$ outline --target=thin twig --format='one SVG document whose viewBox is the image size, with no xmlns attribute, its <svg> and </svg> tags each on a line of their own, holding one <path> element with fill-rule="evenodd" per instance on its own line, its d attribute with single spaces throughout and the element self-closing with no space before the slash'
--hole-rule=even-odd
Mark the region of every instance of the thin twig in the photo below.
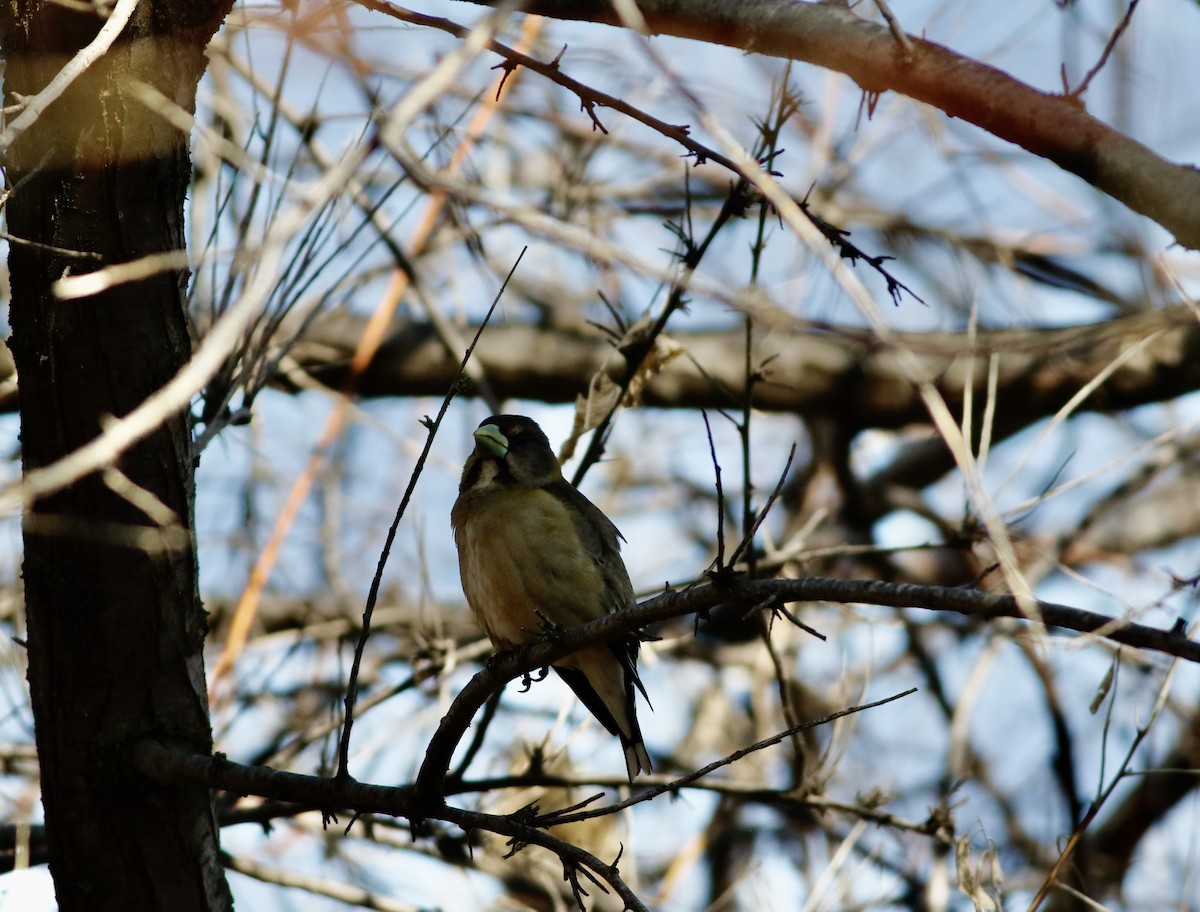
<svg viewBox="0 0 1200 912">
<path fill-rule="evenodd" d="M 349 778 L 348 763 L 350 735 L 353 723 L 355 702 L 357 698 L 358 678 L 366 642 L 370 634 L 371 620 L 381 584 L 383 571 L 401 519 L 405 512 L 443 419 L 466 371 L 466 366 L 472 355 L 513 274 L 519 265 L 527 248 L 523 248 L 490 305 L 460 363 L 456 379 L 444 397 L 435 419 L 424 419 L 427 432 L 425 444 L 411 474 L 385 541 L 370 588 L 364 612 L 361 630 L 355 651 L 344 701 L 345 717 L 339 745 L 337 779 Z"/>
<path fill-rule="evenodd" d="M 701 414 L 705 425 L 711 461 L 713 465 L 717 512 L 717 520 L 716 533 L 717 551 L 714 563 L 715 568 L 718 573 L 725 569 L 724 552 L 724 533 L 725 517 L 724 494 L 721 473 L 721 467 L 717 455 L 707 411 L 702 409 Z"/>
<path fill-rule="evenodd" d="M 1097 63 L 1086 75 L 1078 87 L 1068 93 L 1068 97 L 1079 98 L 1088 88 L 1092 80 L 1103 68 L 1119 40 L 1130 24 L 1134 11 L 1140 0 L 1130 0 L 1129 5 L 1121 21 L 1111 34 Z"/>
<path fill-rule="evenodd" d="M 91 42 L 75 54 L 43 89 L 33 96 L 24 100 L 24 109 L 0 135 L 0 156 L 6 155 L 10 147 L 22 133 L 35 123 L 45 109 L 63 94 L 75 79 L 107 52 L 128 23 L 137 7 L 139 0 L 118 0 L 112 11 Z"/>
<path fill-rule="evenodd" d="M 347 778 L 324 778 L 235 763 L 220 755 L 196 754 L 164 746 L 152 740 L 144 740 L 131 747 L 131 761 L 136 770 L 153 781 L 166 784 L 199 783 L 236 794 L 256 795 L 326 810 L 349 809 L 359 814 L 378 813 L 399 817 L 412 816 L 421 803 L 413 786 L 391 787 L 359 783 Z M 516 843 L 537 845 L 557 854 L 564 862 L 593 871 L 611 887 L 630 910 L 649 911 L 622 879 L 615 865 L 606 864 L 590 853 L 529 824 L 516 815 L 495 815 L 442 806 L 429 816 L 457 825 L 465 830 L 486 830 L 509 838 Z"/>
<path fill-rule="evenodd" d="M 483 745 L 486 734 L 498 711 L 500 703 L 502 692 L 497 692 L 486 702 L 480 719 L 474 728 L 474 734 L 457 767 L 447 777 L 448 782 L 457 782 L 462 780 L 465 773 Z"/>
<path fill-rule="evenodd" d="M 1179 666 L 1177 662 L 1172 664 L 1164 677 L 1152 712 L 1145 724 L 1139 727 L 1118 769 L 1108 784 L 1092 803 L 1083 819 L 1076 827 L 1029 906 L 1027 912 L 1036 912 L 1052 889 L 1091 825 L 1110 796 L 1124 778 L 1132 760 L 1166 703 L 1166 698 Z"/>
<path fill-rule="evenodd" d="M 538 826 L 557 826 L 617 812 L 652 799 L 664 793 L 673 792 L 755 752 L 780 743 L 803 731 L 830 723 L 840 718 L 890 703 L 917 692 L 917 688 L 910 688 L 904 691 L 876 701 L 846 708 L 817 719 L 805 721 L 731 753 L 699 769 L 664 784 L 657 785 L 620 802 L 596 809 L 563 815 L 550 814 L 535 819 Z"/>
<path fill-rule="evenodd" d="M 232 669 L 244 646 L 263 591 L 274 566 L 286 535 L 307 496 L 327 452 L 339 435 L 346 420 L 350 396 L 359 378 L 370 365 L 383 341 L 407 281 L 407 273 L 398 269 L 393 274 L 389 289 L 376 307 L 359 338 L 339 397 L 327 418 L 316 445 L 303 471 L 291 488 L 287 500 L 272 529 L 271 535 L 254 566 L 237 608 L 223 649 L 214 667 L 210 680 L 210 700 L 216 695 L 222 680 Z M 445 58 L 397 105 L 381 129 L 380 134 L 401 133 L 420 112 L 427 101 L 445 90 L 477 52 L 479 44 L 498 27 L 497 14 L 488 17 L 468 35 L 463 47 Z M 376 145 L 370 141 L 365 147 L 372 150 Z M 359 160 L 365 159 L 365 152 L 359 152 Z"/>
<path fill-rule="evenodd" d="M 193 396 L 221 369 L 229 352 L 237 346 L 245 328 L 257 318 L 263 303 L 269 296 L 281 269 L 287 243 L 312 212 L 341 190 L 367 155 L 367 148 L 351 151 L 336 167 L 323 175 L 301 194 L 293 209 L 278 220 L 257 252 L 255 272 L 239 300 L 212 326 L 189 360 L 174 377 L 119 420 L 112 423 L 95 438 L 50 465 L 27 472 L 20 482 L 0 489 L 0 514 L 68 486 L 86 475 L 114 462 L 121 454 L 156 429 L 171 416 L 187 408 Z"/>
<path fill-rule="evenodd" d="M 914 46 L 903 28 L 899 25 L 898 21 L 891 11 L 886 0 L 875 0 L 875 4 L 887 24 L 892 35 L 901 49 L 901 53 L 907 60 L 915 56 Z"/>
<path fill-rule="evenodd" d="M 743 349 L 743 393 L 741 403 L 741 419 L 736 425 L 740 438 L 742 461 L 742 539 L 752 542 L 756 527 L 753 498 L 754 488 L 751 472 L 752 454 L 752 421 L 755 387 L 763 378 L 763 371 L 753 366 L 755 316 L 749 312 L 743 315 L 744 344 Z M 791 65 L 790 60 L 785 66 L 773 96 L 772 110 L 759 126 L 760 140 L 753 156 L 760 161 L 772 161 L 781 151 L 779 142 L 783 129 L 800 107 L 798 97 L 790 90 Z M 758 215 L 754 240 L 751 249 L 749 285 L 752 289 L 759 286 L 760 271 L 766 246 L 766 228 L 771 208 L 765 198 L 760 198 L 757 205 Z M 751 577 L 757 575 L 758 552 L 752 545 L 746 549 L 747 571 Z M 737 562 L 732 558 L 730 566 Z"/>
<path fill-rule="evenodd" d="M 750 548 L 757 531 L 781 494 L 796 452 L 796 444 L 794 441 L 790 446 L 787 459 L 776 483 L 763 508 L 754 518 L 747 533 L 742 538 L 730 559 L 731 565 L 736 564 L 743 552 Z"/>
<path fill-rule="evenodd" d="M 745 212 L 747 184 L 739 181 L 730 190 L 721 208 L 705 236 L 699 243 L 695 241 L 689 206 L 685 215 L 688 224 L 669 225 L 684 248 L 680 256 L 680 270 L 671 283 L 671 290 L 659 314 L 647 330 L 621 348 L 626 360 L 626 370 L 619 386 L 620 393 L 593 432 L 587 448 L 572 477 L 572 483 L 578 487 L 588 470 L 602 455 L 610 426 L 631 384 L 640 371 L 643 363 L 653 351 L 670 318 L 686 305 L 688 291 L 696 270 L 719 233 L 731 220 Z"/>
</svg>

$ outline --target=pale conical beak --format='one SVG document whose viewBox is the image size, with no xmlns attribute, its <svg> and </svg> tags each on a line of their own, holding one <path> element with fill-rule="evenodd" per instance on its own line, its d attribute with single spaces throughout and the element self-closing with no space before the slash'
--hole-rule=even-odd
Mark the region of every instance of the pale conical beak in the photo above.
<svg viewBox="0 0 1200 912">
<path fill-rule="evenodd" d="M 486 424 L 474 430 L 473 435 L 478 445 L 495 457 L 502 459 L 507 455 L 509 443 L 507 439 L 496 425 Z"/>
</svg>

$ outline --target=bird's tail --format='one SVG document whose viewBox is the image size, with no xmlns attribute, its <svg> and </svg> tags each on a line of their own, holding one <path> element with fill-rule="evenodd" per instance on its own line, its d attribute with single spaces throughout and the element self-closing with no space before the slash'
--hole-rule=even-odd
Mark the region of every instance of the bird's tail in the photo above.
<svg viewBox="0 0 1200 912">
<path fill-rule="evenodd" d="M 624 753 L 628 777 L 631 783 L 639 772 L 652 773 L 652 764 L 641 737 L 640 730 L 635 735 L 636 739 L 624 737 L 623 733 L 620 737 Z"/>
<path fill-rule="evenodd" d="M 644 691 L 632 661 L 606 647 L 595 647 L 567 657 L 554 666 L 555 670 L 602 725 L 612 734 L 618 736 L 623 748 L 628 776 L 631 782 L 639 772 L 652 772 L 652 763 L 644 745 L 635 705 L 636 690 Z"/>
</svg>

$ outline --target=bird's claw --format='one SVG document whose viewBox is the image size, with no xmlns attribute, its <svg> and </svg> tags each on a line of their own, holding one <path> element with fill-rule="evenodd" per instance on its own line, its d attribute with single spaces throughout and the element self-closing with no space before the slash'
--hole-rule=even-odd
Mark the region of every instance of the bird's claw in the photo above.
<svg viewBox="0 0 1200 912">
<path fill-rule="evenodd" d="M 566 628 L 561 624 L 551 618 L 540 610 L 535 610 L 535 613 L 539 620 L 541 627 L 541 633 L 549 640 L 553 641 L 561 637 L 562 633 Z"/>
<path fill-rule="evenodd" d="M 534 683 L 544 680 L 547 676 L 549 671 L 549 667 L 543 667 L 532 672 L 526 672 L 521 675 L 521 693 L 528 692 Z"/>
</svg>

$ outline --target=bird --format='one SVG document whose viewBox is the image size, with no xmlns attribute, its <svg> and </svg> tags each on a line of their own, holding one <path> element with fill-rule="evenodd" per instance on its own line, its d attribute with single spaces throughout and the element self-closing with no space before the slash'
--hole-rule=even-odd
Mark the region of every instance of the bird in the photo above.
<svg viewBox="0 0 1200 912">
<path fill-rule="evenodd" d="M 558 461 L 543 430 L 527 416 L 502 414 L 488 417 L 473 431 L 474 449 L 466 461 L 451 516 L 463 590 L 473 614 L 498 652 L 540 639 L 548 626 L 575 627 L 636 605 L 634 591 L 620 551 L 621 533 L 605 514 L 564 478 Z M 639 772 L 653 771 L 638 722 L 635 690 L 650 702 L 637 670 L 639 639 L 634 632 L 607 643 L 589 647 L 553 662 L 552 667 L 605 729 L 620 740 L 630 783 Z"/>
</svg>

